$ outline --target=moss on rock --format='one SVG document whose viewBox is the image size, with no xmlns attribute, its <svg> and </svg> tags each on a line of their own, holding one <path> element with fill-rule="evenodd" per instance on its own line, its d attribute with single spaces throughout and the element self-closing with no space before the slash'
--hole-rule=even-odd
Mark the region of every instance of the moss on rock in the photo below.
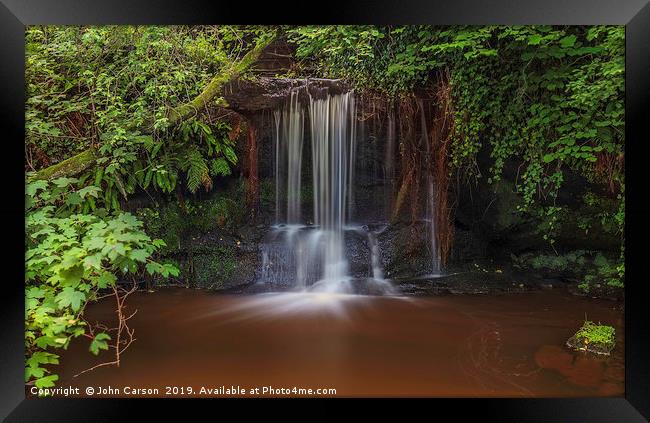
<svg viewBox="0 0 650 423">
<path fill-rule="evenodd" d="M 235 271 L 237 267 L 236 257 L 232 247 L 226 246 L 220 246 L 207 253 L 201 253 L 192 256 L 192 261 L 194 273 L 194 282 L 197 287 L 212 289 L 222 289 L 228 287 Z"/>
<path fill-rule="evenodd" d="M 585 321 L 582 327 L 576 333 L 576 334 L 567 341 L 567 346 L 575 350 L 592 352 L 596 354 L 609 355 L 615 346 L 615 329 L 611 326 L 596 324 L 590 321 Z"/>
</svg>

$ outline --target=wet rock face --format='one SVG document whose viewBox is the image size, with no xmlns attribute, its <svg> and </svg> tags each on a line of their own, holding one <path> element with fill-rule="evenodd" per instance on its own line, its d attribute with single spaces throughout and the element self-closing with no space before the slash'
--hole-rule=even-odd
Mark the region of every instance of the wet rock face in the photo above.
<svg viewBox="0 0 650 423">
<path fill-rule="evenodd" d="M 313 78 L 279 78 L 260 76 L 250 80 L 240 79 L 229 83 L 224 87 L 223 95 L 231 110 L 248 115 L 275 109 L 281 105 L 293 90 L 299 90 L 300 102 L 308 102 L 310 95 L 315 98 L 321 98 L 328 94 L 340 94 L 350 91 L 352 87 L 348 84 L 341 80 Z"/>
<path fill-rule="evenodd" d="M 382 261 L 387 277 L 392 279 L 397 278 L 414 277 L 426 274 L 432 272 L 432 261 L 428 227 L 424 222 L 412 225 L 398 224 L 388 226 L 385 230 L 378 235 L 378 238 Z"/>
<path fill-rule="evenodd" d="M 282 226 L 270 228 L 266 234 L 259 242 L 260 268 L 256 282 L 267 285 L 271 289 L 282 289 L 308 287 L 320 281 L 324 276 L 323 256 L 327 247 L 327 234 L 311 226 L 294 227 L 281 225 Z M 347 228 L 344 232 L 343 239 L 343 253 L 347 266 L 345 273 L 354 281 L 366 281 L 362 284 L 369 285 L 368 280 L 375 278 L 382 281 L 384 275 L 377 249 L 375 240 L 377 227 L 360 226 Z"/>
<path fill-rule="evenodd" d="M 263 235 L 262 229 L 248 227 L 242 230 L 244 236 L 234 236 L 219 230 L 215 230 L 187 241 L 182 267 L 187 269 L 184 276 L 190 284 L 198 288 L 220 290 L 229 289 L 254 283 L 257 279 L 257 270 L 260 266 L 258 247 L 258 242 Z"/>
<path fill-rule="evenodd" d="M 465 265 L 468 263 L 474 263 L 484 261 L 488 255 L 488 243 L 483 237 L 479 236 L 474 232 L 468 229 L 456 225 L 454 232 L 454 240 L 447 266 L 453 268 Z"/>
<path fill-rule="evenodd" d="M 370 249 L 367 238 L 365 235 L 357 231 L 346 231 L 344 240 L 348 261 L 350 275 L 355 278 L 366 278 L 372 276 Z"/>
<path fill-rule="evenodd" d="M 455 191 L 457 202 L 455 210 L 456 225 L 469 230 L 487 246 L 490 254 L 493 258 L 507 259 L 512 254 L 519 254 L 527 251 L 550 250 L 550 244 L 543 238 L 544 230 L 538 219 L 527 217 L 517 211 L 517 207 L 523 205 L 522 197 L 517 193 L 515 183 L 520 177 L 520 165 L 509 160 L 504 166 L 502 178 L 498 183 L 490 185 L 483 177 L 475 184 L 461 184 Z M 597 192 L 599 188 L 591 185 L 582 177 L 570 170 L 564 170 L 563 175 L 564 181 L 555 204 L 567 208 L 568 212 L 563 214 L 559 223 L 560 227 L 554 237 L 556 241 L 554 247 L 560 250 L 582 249 L 589 250 L 618 251 L 621 239 L 614 233 L 607 233 L 597 225 L 592 225 L 588 232 L 580 228 L 580 222 L 587 218 L 592 219 L 600 210 L 589 209 L 583 202 L 583 196 L 590 191 Z M 483 148 L 477 159 L 480 169 L 489 169 L 493 164 L 487 149 Z"/>
</svg>

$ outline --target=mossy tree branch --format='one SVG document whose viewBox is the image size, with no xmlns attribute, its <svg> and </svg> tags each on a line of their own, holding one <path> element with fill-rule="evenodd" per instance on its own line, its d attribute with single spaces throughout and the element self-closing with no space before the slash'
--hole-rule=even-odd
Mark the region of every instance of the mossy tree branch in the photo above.
<svg viewBox="0 0 650 423">
<path fill-rule="evenodd" d="M 192 100 L 173 109 L 169 113 L 169 124 L 173 126 L 178 124 L 189 117 L 195 115 L 206 107 L 212 101 L 217 100 L 220 106 L 227 107 L 226 101 L 219 97 L 225 84 L 241 76 L 255 63 L 264 49 L 276 38 L 276 34 L 269 34 L 268 36 L 261 38 L 251 50 L 240 60 L 225 68 L 211 80 L 203 91 Z M 45 179 L 51 179 L 60 177 L 77 175 L 87 169 L 94 164 L 97 157 L 94 149 L 90 148 L 61 162 L 38 171 L 33 177 L 34 180 Z"/>
<path fill-rule="evenodd" d="M 221 93 L 223 86 L 230 81 L 237 79 L 255 63 L 264 49 L 275 39 L 275 33 L 263 38 L 240 60 L 225 68 L 222 72 L 215 76 L 201 93 L 191 101 L 171 110 L 169 114 L 169 121 L 170 125 L 174 125 L 205 108 L 205 106 Z M 218 105 L 222 107 L 228 107 L 226 99 L 218 98 Z"/>
<path fill-rule="evenodd" d="M 34 179 L 54 179 L 60 177 L 77 175 L 91 166 L 95 163 L 96 158 L 94 149 L 91 148 L 78 154 L 39 171 L 35 174 Z"/>
</svg>

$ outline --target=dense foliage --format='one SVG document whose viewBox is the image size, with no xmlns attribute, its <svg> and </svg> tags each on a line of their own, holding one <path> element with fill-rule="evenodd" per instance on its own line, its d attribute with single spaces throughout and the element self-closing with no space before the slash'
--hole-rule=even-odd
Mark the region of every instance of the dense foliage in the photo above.
<svg viewBox="0 0 650 423">
<path fill-rule="evenodd" d="M 158 273 L 166 275 L 179 273 L 174 266 L 161 264 L 153 260 L 152 256 L 157 249 L 165 245 L 162 240 L 152 240 L 142 230 L 142 224 L 133 215 L 126 213 L 110 215 L 103 209 L 93 214 L 78 213 L 82 202 L 98 195 L 99 188 L 91 185 L 74 191 L 70 185 L 77 181 L 72 178 L 59 178 L 51 182 L 37 181 L 26 186 L 26 263 L 25 286 L 25 343 L 29 357 L 26 362 L 25 382 L 34 381 L 38 387 L 51 387 L 58 376 L 44 366 L 58 363 L 57 349 L 67 348 L 72 338 L 83 336 L 90 338 L 89 349 L 94 355 L 109 348 L 110 335 L 104 331 L 96 330 L 83 319 L 83 312 L 87 303 L 96 299 L 101 292 L 115 287 L 119 278 L 143 272 L 142 264 L 150 274 Z"/>
<path fill-rule="evenodd" d="M 520 212 L 538 218 L 544 237 L 552 246 L 568 208 L 556 200 L 569 171 L 592 183 L 593 188 L 583 196 L 584 206 L 599 209 L 593 216 L 581 216 L 581 227 L 587 232 L 593 225 L 618 234 L 621 239 L 621 254 L 613 284 L 620 285 L 623 276 L 624 190 L 624 26 L 563 27 L 541 26 L 464 26 L 444 27 L 418 26 L 316 26 L 290 29 L 290 37 L 297 45 L 297 56 L 301 58 L 304 70 L 352 80 L 357 86 L 391 96 L 408 96 L 416 89 L 425 89 L 440 80 L 447 80 L 452 86 L 455 133 L 449 150 L 452 168 L 479 179 L 487 171 L 488 183 L 495 184 L 501 179 L 506 166 L 517 169 L 516 188 L 523 201 L 517 206 Z M 477 165 L 477 156 L 484 147 L 488 149 L 492 162 L 488 170 Z"/>
<path fill-rule="evenodd" d="M 27 358 L 24 379 L 41 387 L 52 386 L 58 378 L 50 366 L 58 363 L 58 350 L 67 347 L 73 338 L 84 336 L 89 339 L 89 350 L 96 355 L 102 350 L 123 348 L 118 339 L 114 345 L 109 331 L 91 326 L 82 316 L 86 305 L 113 290 L 120 304 L 118 285 L 122 282 L 136 283 L 147 275 L 165 278 L 179 275 L 179 269 L 172 263 L 153 260 L 156 251 L 167 247 L 162 239 L 150 239 L 136 215 L 120 212 L 128 196 L 138 191 L 165 196 L 177 190 L 195 192 L 201 187 L 212 189 L 214 177 L 229 175 L 238 161 L 234 148 L 239 129 L 232 126 L 226 112 L 218 109 L 196 110 L 181 121 L 170 124 L 170 116 L 176 107 L 197 97 L 212 78 L 230 67 L 260 37 L 269 32 L 265 27 L 151 27 L 117 26 L 95 27 L 27 27 L 26 38 L 26 279 L 25 338 Z M 32 173 L 84 151 L 91 151 L 96 158 L 92 166 L 73 177 L 34 180 Z"/>
<path fill-rule="evenodd" d="M 214 76 L 231 65 L 260 35 L 269 32 L 263 27 L 248 29 L 232 27 L 155 27 L 112 26 L 108 27 L 29 27 L 26 36 L 26 87 L 27 91 L 26 128 L 26 152 L 27 170 L 34 170 L 60 161 L 93 146 L 101 156 L 92 170 L 93 184 L 102 188 L 99 198 L 109 209 L 120 209 L 119 199 L 140 189 L 154 189 L 167 193 L 172 192 L 182 177 L 191 193 L 202 186 L 207 190 L 212 187 L 212 177 L 229 175 L 237 160 L 234 150 L 234 138 L 238 133 L 216 108 L 191 117 L 176 125 L 170 125 L 170 112 L 175 107 L 196 97 Z"/>
</svg>

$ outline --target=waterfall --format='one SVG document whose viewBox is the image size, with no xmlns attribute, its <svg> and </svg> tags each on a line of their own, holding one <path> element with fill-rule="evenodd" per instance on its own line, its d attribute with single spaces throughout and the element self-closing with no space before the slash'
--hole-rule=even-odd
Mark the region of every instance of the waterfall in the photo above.
<svg viewBox="0 0 650 423">
<path fill-rule="evenodd" d="M 425 146 L 426 156 L 426 179 L 427 191 L 426 214 L 426 219 L 429 228 L 428 233 L 430 243 L 431 255 L 431 270 L 434 275 L 440 274 L 441 270 L 441 264 L 440 251 L 438 247 L 437 236 L 437 228 L 436 224 L 437 220 L 437 203 L 435 185 L 432 169 L 433 163 L 433 153 L 429 136 L 423 100 L 419 99 L 418 106 L 420 110 L 421 130 L 421 139 Z"/>
<path fill-rule="evenodd" d="M 313 182 L 314 222 L 321 232 L 322 246 L 324 250 L 323 277 L 319 283 L 339 285 L 348 280 L 348 263 L 345 257 L 343 231 L 349 211 L 346 207 L 351 198 L 351 191 L 354 162 L 353 161 L 354 122 L 356 118 L 354 98 L 350 93 L 319 99 L 310 98 L 310 110 Z"/>
<path fill-rule="evenodd" d="M 437 218 L 435 197 L 436 195 L 434 187 L 434 182 L 432 177 L 428 175 L 427 180 L 428 195 L 427 198 L 427 217 L 426 219 L 429 225 L 429 232 L 432 261 L 432 274 L 440 274 L 441 270 L 441 264 L 440 253 L 438 247 L 436 222 Z"/>
<path fill-rule="evenodd" d="M 395 166 L 394 162 L 396 154 L 396 131 L 394 107 L 392 103 L 389 106 L 386 139 L 386 144 L 384 164 L 385 165 L 384 174 L 384 182 L 386 189 L 386 198 L 391 199 L 386 202 L 386 208 L 385 215 L 388 220 L 392 211 L 392 200 L 394 193 Z"/>
<path fill-rule="evenodd" d="M 282 109 L 274 112 L 275 125 L 274 144 L 275 160 L 276 222 L 262 247 L 262 261 L 261 282 L 277 286 L 323 292 L 351 292 L 353 288 L 346 243 L 346 231 L 359 231 L 360 227 L 348 225 L 354 214 L 354 183 L 356 160 L 356 104 L 353 92 L 316 98 L 309 96 L 309 102 L 303 106 L 299 100 L 299 91 L 293 91 Z M 383 279 L 383 271 L 379 257 L 379 247 L 376 237 L 366 226 L 364 230 L 369 259 L 367 279 L 380 281 L 385 292 L 389 291 L 389 283 Z M 301 202 L 303 198 L 302 187 L 311 174 L 313 210 L 311 218 L 302 215 Z M 311 172 L 302 169 L 304 149 L 311 154 Z M 309 120 L 309 143 L 305 138 L 305 117 Z M 281 215 L 279 210 L 286 210 L 286 216 Z"/>
<path fill-rule="evenodd" d="M 370 249 L 371 257 L 372 279 L 379 281 L 384 281 L 384 274 L 383 269 L 380 262 L 380 253 L 377 238 L 374 232 L 368 230 L 367 234 L 368 238 L 368 242 Z"/>
<path fill-rule="evenodd" d="M 275 209 L 275 222 L 278 223 L 280 219 L 280 211 L 278 199 L 280 198 L 280 185 L 281 181 L 280 172 L 280 162 L 281 158 L 280 141 L 280 126 L 281 114 L 280 110 L 275 110 L 273 115 L 275 124 L 274 143 L 275 166 L 274 167 L 275 189 L 276 206 Z"/>
<path fill-rule="evenodd" d="M 302 157 L 304 130 L 304 112 L 299 102 L 298 91 L 293 91 L 290 98 L 289 107 L 284 110 L 282 122 L 283 122 L 283 136 L 286 141 L 287 153 L 287 208 L 286 221 L 290 224 L 299 224 L 301 220 L 301 179 Z"/>
</svg>

